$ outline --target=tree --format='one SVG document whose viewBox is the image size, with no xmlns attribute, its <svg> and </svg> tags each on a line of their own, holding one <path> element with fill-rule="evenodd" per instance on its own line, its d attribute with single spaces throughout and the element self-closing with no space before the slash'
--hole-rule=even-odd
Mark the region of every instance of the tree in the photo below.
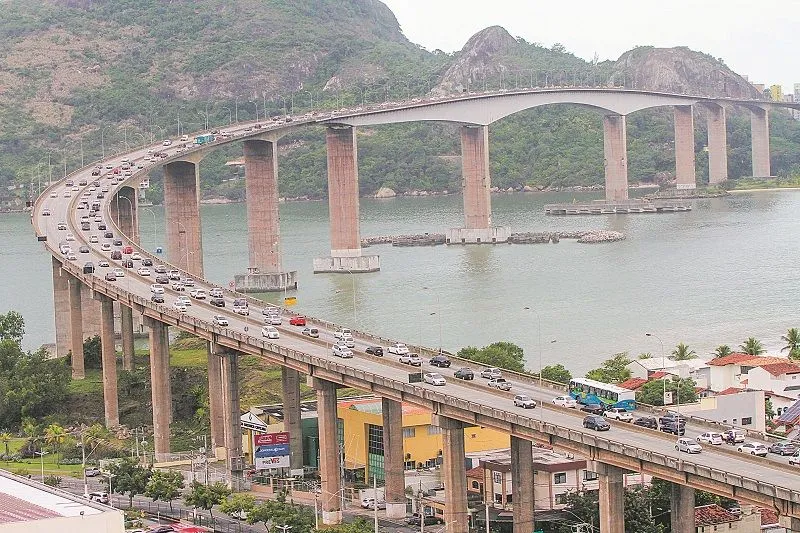
<svg viewBox="0 0 800 533">
<path fill-rule="evenodd" d="M 632 374 L 631 370 L 627 367 L 632 361 L 628 356 L 627 352 L 616 353 L 611 359 L 609 359 L 603 362 L 603 366 L 599 368 L 591 370 L 585 374 L 587 378 L 609 384 L 620 383 L 630 378 Z"/>
<path fill-rule="evenodd" d="M 325 533 L 371 533 L 374 531 L 374 527 L 372 523 L 363 517 L 361 515 L 351 522 L 347 522 L 334 526 L 325 528 Z"/>
<path fill-rule="evenodd" d="M 135 460 L 129 459 L 125 459 L 119 462 L 109 465 L 108 471 L 112 478 L 111 487 L 114 493 L 127 494 L 129 498 L 129 507 L 132 507 L 133 498 L 137 495 L 144 494 L 152 474 L 152 468 L 140 466 Z M 108 484 L 108 478 L 105 476 L 101 482 Z"/>
<path fill-rule="evenodd" d="M 150 477 L 144 492 L 145 496 L 149 497 L 154 501 L 164 501 L 170 504 L 170 510 L 172 510 L 172 501 L 180 495 L 180 491 L 184 486 L 185 483 L 183 475 L 178 471 L 173 471 L 155 470 Z"/>
<path fill-rule="evenodd" d="M 5 455 L 9 457 L 9 443 L 12 439 L 13 437 L 11 433 L 7 431 L 2 431 L 4 432 L 0 432 L 0 442 L 4 443 L 5 451 Z"/>
<path fill-rule="evenodd" d="M 209 511 L 213 517 L 212 507 L 215 505 L 222 503 L 232 491 L 222 482 L 216 482 L 210 485 L 206 485 L 202 484 L 197 481 L 193 481 L 189 487 L 190 491 L 184 495 L 184 502 L 188 505 L 196 509 L 201 509 Z"/>
<path fill-rule="evenodd" d="M 640 387 L 636 394 L 636 401 L 640 403 L 658 406 L 664 406 L 663 395 L 665 390 L 673 393 L 673 401 L 682 403 L 689 403 L 697 401 L 697 393 L 695 389 L 695 382 L 691 379 L 676 379 L 658 380 L 649 381 Z"/>
<path fill-rule="evenodd" d="M 724 357 L 731 354 L 732 352 L 731 348 L 727 345 L 723 344 L 718 346 L 714 351 L 713 358 L 719 358 Z"/>
<path fill-rule="evenodd" d="M 293 504 L 286 501 L 286 494 L 284 490 L 277 495 L 276 500 L 268 500 L 259 505 L 255 506 L 248 515 L 247 519 L 248 523 L 253 524 L 263 522 L 268 531 L 273 531 L 276 525 L 286 525 L 291 526 L 291 533 L 311 533 L 314 526 L 314 517 L 313 513 L 309 508 Z"/>
<path fill-rule="evenodd" d="M 24 320 L 21 314 L 12 310 L 4 314 L 0 314 L 0 341 L 8 340 L 20 345 L 23 338 L 24 334 Z"/>
<path fill-rule="evenodd" d="M 749 337 L 740 345 L 740 349 L 746 354 L 753 355 L 761 355 L 766 351 L 758 340 L 753 337 Z"/>
<path fill-rule="evenodd" d="M 786 344 L 781 350 L 781 352 L 788 350 L 790 359 L 800 359 L 800 331 L 796 328 L 790 328 L 785 335 L 781 336 L 781 338 Z"/>
<path fill-rule="evenodd" d="M 57 460 L 60 448 L 67 438 L 67 434 L 63 427 L 56 423 L 52 423 L 46 427 L 44 434 L 44 439 L 46 443 L 53 447 Z"/>
<path fill-rule="evenodd" d="M 768 421 L 772 421 L 776 415 L 773 404 L 770 398 L 765 398 L 765 417 Z"/>
<path fill-rule="evenodd" d="M 230 515 L 249 516 L 256 504 L 254 497 L 248 494 L 236 493 L 226 499 L 220 506 L 220 510 L 224 513 Z"/>
<path fill-rule="evenodd" d="M 522 348 L 510 342 L 497 342 L 481 348 L 469 346 L 461 349 L 457 354 L 459 357 L 487 365 L 488 366 L 494 366 L 503 369 L 518 372 L 524 372 L 524 354 Z"/>
<path fill-rule="evenodd" d="M 653 358 L 653 354 L 650 352 L 642 352 L 644 353 L 640 353 L 638 357 L 639 360 L 651 359 Z"/>
<path fill-rule="evenodd" d="M 681 341 L 672 352 L 672 356 L 673 360 L 678 361 L 690 360 L 697 357 L 696 352 L 692 350 L 685 344 Z"/>
<path fill-rule="evenodd" d="M 567 384 L 572 378 L 571 372 L 562 365 L 558 364 L 556 365 L 549 365 L 542 368 L 541 375 L 543 379 L 560 383 Z"/>
</svg>

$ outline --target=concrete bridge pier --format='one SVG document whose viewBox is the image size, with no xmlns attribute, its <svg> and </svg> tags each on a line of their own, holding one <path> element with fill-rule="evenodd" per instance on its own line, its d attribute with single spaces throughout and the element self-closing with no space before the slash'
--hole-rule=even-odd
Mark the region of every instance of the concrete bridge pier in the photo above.
<svg viewBox="0 0 800 533">
<path fill-rule="evenodd" d="M 356 273 L 380 271 L 379 255 L 362 255 L 359 222 L 359 197 L 356 129 L 350 126 L 336 125 L 327 127 L 326 134 L 329 208 L 331 244 L 331 257 L 314 258 L 313 269 L 315 273 L 331 272 L 338 273 Z"/>
<path fill-rule="evenodd" d="M 709 180 L 710 185 L 722 183 L 728 179 L 727 154 L 727 142 L 726 119 L 725 108 L 717 104 L 707 103 L 705 105 L 707 113 L 706 118 L 708 134 Z"/>
<path fill-rule="evenodd" d="M 284 431 L 289 433 L 290 465 L 290 471 L 296 471 L 301 474 L 303 470 L 303 445 L 300 403 L 301 399 L 300 392 L 300 376 L 298 371 L 287 367 L 282 367 L 282 374 L 281 378 L 283 398 L 283 413 Z"/>
<path fill-rule="evenodd" d="M 210 423 L 210 428 L 211 446 L 214 451 L 214 457 L 218 459 L 224 459 L 226 456 L 224 452 L 225 448 L 225 426 L 222 372 L 222 366 L 224 354 L 224 350 L 214 343 L 207 342 L 208 362 L 209 417 Z"/>
<path fill-rule="evenodd" d="M 383 397 L 382 404 L 384 459 L 384 479 L 385 483 L 384 494 L 386 505 L 386 515 L 388 519 L 398 519 L 406 516 L 406 503 L 404 469 L 404 457 L 402 427 L 402 403 Z"/>
<path fill-rule="evenodd" d="M 766 109 L 754 107 L 750 108 L 751 118 L 751 133 L 752 165 L 753 177 L 771 177 L 770 158 L 769 123 L 768 112 Z"/>
<path fill-rule="evenodd" d="M 118 389 L 115 341 L 113 299 L 100 293 L 95 293 L 95 299 L 99 301 L 101 309 L 101 355 L 105 420 L 106 427 L 111 428 L 119 426 Z"/>
<path fill-rule="evenodd" d="M 534 481 L 533 454 L 532 442 L 511 435 L 511 444 L 512 489 L 513 495 L 513 533 L 529 533 L 535 530 L 534 525 Z"/>
<path fill-rule="evenodd" d="M 432 418 L 432 425 L 440 427 L 442 431 L 443 473 L 446 505 L 444 513 L 444 519 L 447 533 L 467 533 L 469 529 L 469 514 L 466 494 L 467 490 L 466 482 L 464 423 L 460 421 L 443 416 L 434 414 Z"/>
<path fill-rule="evenodd" d="M 337 407 L 336 384 L 319 378 L 312 378 L 312 385 L 317 395 L 317 406 L 319 430 L 319 438 L 321 493 L 322 521 L 323 525 L 335 525 L 342 523 L 342 514 L 341 503 L 343 486 L 341 476 L 340 463 L 341 459 L 337 428 Z"/>
<path fill-rule="evenodd" d="M 468 125 L 460 128 L 462 159 L 462 187 L 465 223 L 464 228 L 452 228 L 447 231 L 446 240 L 448 244 L 506 243 L 511 233 L 509 226 L 492 227 L 491 199 L 490 195 L 491 183 L 489 164 L 488 126 Z"/>
<path fill-rule="evenodd" d="M 71 326 L 70 313 L 70 293 L 69 274 L 62 271 L 62 266 L 61 262 L 57 260 L 55 256 L 51 256 L 53 284 L 56 349 L 56 357 L 66 357 L 70 350 L 70 330 Z"/>
<path fill-rule="evenodd" d="M 603 117 L 604 143 L 605 189 L 607 202 L 620 202 L 628 200 L 628 181 L 626 119 L 624 115 L 606 115 Z"/>
<path fill-rule="evenodd" d="M 164 166 L 164 201 L 166 217 L 167 255 L 169 262 L 195 276 L 203 277 L 203 258 L 200 215 L 199 208 L 199 181 L 198 164 L 187 161 L 175 161 Z"/>
<path fill-rule="evenodd" d="M 138 197 L 136 189 L 128 186 L 123 186 L 118 189 L 110 204 L 110 214 L 114 222 L 119 228 L 122 233 L 127 236 L 135 243 L 140 243 L 140 235 L 138 223 Z"/>
<path fill-rule="evenodd" d="M 231 488 L 238 489 L 243 476 L 242 441 L 239 385 L 238 368 L 239 352 L 227 349 L 222 359 L 222 373 L 224 434 L 227 464 L 227 468 L 230 475 L 229 484 Z"/>
<path fill-rule="evenodd" d="M 624 503 L 625 495 L 624 488 L 623 469 L 608 464 L 596 463 L 599 485 L 599 528 L 601 533 L 625 533 L 624 518 Z"/>
<path fill-rule="evenodd" d="M 134 332 L 133 309 L 120 302 L 120 329 L 122 345 L 123 369 L 129 371 L 133 370 L 134 366 Z"/>
<path fill-rule="evenodd" d="M 675 134 L 674 143 L 676 175 L 676 188 L 682 190 L 692 190 L 696 189 L 695 155 L 694 138 L 693 106 L 689 105 L 687 106 L 674 106 L 674 130 Z"/>
<path fill-rule="evenodd" d="M 675 483 L 671 483 L 671 529 L 672 533 L 693 533 L 696 531 L 695 522 L 695 489 Z"/>
<path fill-rule="evenodd" d="M 83 330 L 82 303 L 82 283 L 74 277 L 70 277 L 68 281 L 69 287 L 69 300 L 70 342 L 72 377 L 74 379 L 85 379 L 85 372 L 83 346 Z"/>
<path fill-rule="evenodd" d="M 166 460 L 170 452 L 170 427 L 172 406 L 171 402 L 169 360 L 168 326 L 157 320 L 145 316 L 145 325 L 149 327 L 150 362 L 154 439 L 155 462 L 162 462 Z"/>
<path fill-rule="evenodd" d="M 270 292 L 297 288 L 297 271 L 287 272 L 283 270 L 280 243 L 277 141 L 249 140 L 243 142 L 245 169 L 249 259 L 248 273 L 235 276 L 236 290 L 242 292 Z"/>
</svg>

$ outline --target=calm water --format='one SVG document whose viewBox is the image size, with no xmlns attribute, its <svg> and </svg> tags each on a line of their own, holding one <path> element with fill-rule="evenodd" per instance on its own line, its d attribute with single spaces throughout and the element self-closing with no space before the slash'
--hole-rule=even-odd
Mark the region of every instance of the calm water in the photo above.
<svg viewBox="0 0 800 533">
<path fill-rule="evenodd" d="M 480 346 L 505 339 L 523 345 L 531 369 L 539 366 L 538 322 L 541 318 L 541 348 L 544 364 L 562 363 L 575 371 L 585 371 L 617 351 L 662 353 L 658 341 L 643 334 L 650 331 L 662 338 L 667 351 L 683 340 L 702 355 L 723 342 L 734 346 L 753 335 L 772 350 L 780 350 L 780 337 L 789 327 L 800 326 L 798 317 L 800 193 L 787 191 L 735 195 L 727 198 L 695 201 L 693 212 L 681 214 L 553 218 L 543 216 L 543 203 L 588 199 L 593 196 L 566 194 L 492 196 L 495 224 L 509 224 L 514 231 L 607 229 L 625 232 L 626 242 L 584 246 L 568 240 L 555 245 L 513 245 L 419 248 L 372 247 L 381 257 L 381 272 L 358 275 L 311 274 L 312 258 L 329 253 L 327 201 L 281 204 L 284 266 L 299 271 L 298 311 L 377 333 L 452 350 L 471 344 Z M 0 311 L 16 309 L 24 314 L 28 328 L 26 343 L 30 348 L 54 340 L 49 256 L 33 236 L 27 214 L 0 215 Z M 462 224 L 461 196 L 361 200 L 361 236 L 442 231 Z M 206 205 L 202 209 L 206 277 L 225 285 L 247 266 L 245 205 Z M 144 246 L 164 245 L 162 209 L 145 207 L 139 219 Z"/>
</svg>

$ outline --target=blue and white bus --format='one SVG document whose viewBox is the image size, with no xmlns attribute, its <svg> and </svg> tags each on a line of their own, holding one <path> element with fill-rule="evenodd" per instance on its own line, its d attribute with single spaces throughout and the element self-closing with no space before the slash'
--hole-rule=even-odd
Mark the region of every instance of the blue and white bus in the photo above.
<svg viewBox="0 0 800 533">
<path fill-rule="evenodd" d="M 617 407 L 626 409 L 628 411 L 634 410 L 636 406 L 635 397 L 635 392 L 612 384 L 609 384 L 586 378 L 572 378 L 569 384 L 569 394 L 580 403 L 587 404 L 603 404 L 608 407 Z"/>
</svg>

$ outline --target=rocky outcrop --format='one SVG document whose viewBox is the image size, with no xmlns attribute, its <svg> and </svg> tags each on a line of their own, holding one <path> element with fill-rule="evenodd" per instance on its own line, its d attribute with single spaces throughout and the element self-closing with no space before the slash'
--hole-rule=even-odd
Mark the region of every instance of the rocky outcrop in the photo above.
<svg viewBox="0 0 800 533">
<path fill-rule="evenodd" d="M 396 196 L 396 192 L 392 189 L 387 187 L 381 187 L 375 194 L 375 198 L 393 198 Z"/>
</svg>

